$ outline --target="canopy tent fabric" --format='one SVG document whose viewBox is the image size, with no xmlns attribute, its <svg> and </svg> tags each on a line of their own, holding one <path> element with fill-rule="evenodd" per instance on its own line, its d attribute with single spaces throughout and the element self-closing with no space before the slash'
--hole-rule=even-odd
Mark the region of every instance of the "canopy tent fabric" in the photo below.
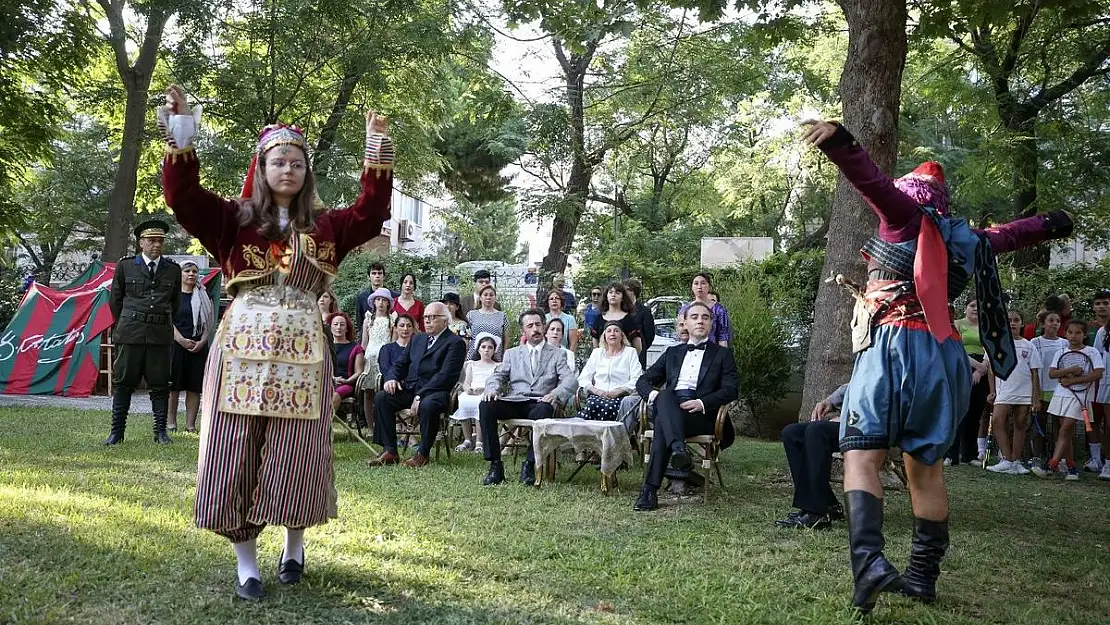
<svg viewBox="0 0 1110 625">
<path fill-rule="evenodd" d="M 99 368 L 102 335 L 113 326 L 114 322 L 108 305 L 111 285 L 115 272 L 116 264 L 95 261 L 77 279 L 59 290 L 33 282 L 25 294 L 13 319 L 0 335 L 0 394 L 48 394 L 87 398 L 95 389 Z M 200 279 L 215 302 L 219 301 L 221 283 L 219 269 L 211 269 Z"/>
</svg>

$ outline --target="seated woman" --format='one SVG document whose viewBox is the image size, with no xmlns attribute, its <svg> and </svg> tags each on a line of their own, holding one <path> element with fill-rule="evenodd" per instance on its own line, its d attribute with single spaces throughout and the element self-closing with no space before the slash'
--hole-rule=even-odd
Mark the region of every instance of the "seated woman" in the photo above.
<svg viewBox="0 0 1110 625">
<path fill-rule="evenodd" d="M 380 350 L 378 356 L 379 371 L 384 375 L 391 371 L 394 365 L 398 361 L 408 345 L 416 331 L 417 326 L 415 320 L 406 313 L 398 314 L 395 322 L 394 333 L 397 337 L 395 341 L 384 345 Z"/>
<path fill-rule="evenodd" d="M 489 333 L 483 333 L 475 338 L 477 345 L 477 353 L 474 359 L 465 363 L 462 390 L 458 397 L 458 409 L 450 418 L 461 423 L 463 434 L 463 442 L 455 448 L 457 452 L 472 451 L 484 453 L 478 424 L 479 408 L 489 376 L 495 372 L 500 364 L 494 357 L 500 345 L 500 339 Z"/>
<path fill-rule="evenodd" d="M 574 352 L 567 348 L 563 347 L 563 340 L 566 330 L 564 323 L 560 318 L 556 317 L 548 320 L 545 335 L 548 343 L 562 350 L 567 358 L 568 364 L 572 371 L 577 371 Z"/>
<path fill-rule="evenodd" d="M 333 338 L 333 351 L 334 361 L 333 378 L 335 385 L 332 400 L 333 411 L 337 411 L 343 399 L 351 397 L 355 394 L 355 383 L 365 368 L 364 350 L 353 335 L 351 321 L 343 311 L 331 314 L 328 325 Z"/>
<path fill-rule="evenodd" d="M 587 392 L 585 404 L 577 416 L 588 420 L 621 421 L 631 435 L 637 426 L 637 415 L 640 398 L 636 393 L 636 382 L 643 373 L 637 351 L 629 345 L 618 321 L 605 322 L 602 332 L 602 346 L 594 350 L 579 376 L 579 386 Z"/>
</svg>

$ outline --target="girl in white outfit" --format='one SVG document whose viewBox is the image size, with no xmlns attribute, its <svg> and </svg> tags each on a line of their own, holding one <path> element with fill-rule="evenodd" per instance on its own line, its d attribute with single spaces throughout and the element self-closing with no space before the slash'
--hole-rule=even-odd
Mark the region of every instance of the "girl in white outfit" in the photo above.
<svg viewBox="0 0 1110 625">
<path fill-rule="evenodd" d="M 483 452 L 478 421 L 481 398 L 490 375 L 496 371 L 501 364 L 493 359 L 500 347 L 500 339 L 491 333 L 484 332 L 475 337 L 476 349 L 475 360 L 468 361 L 464 368 L 464 379 L 458 399 L 458 409 L 450 418 L 461 423 L 463 434 L 463 441 L 455 450 L 461 452 L 473 450 L 479 453 Z"/>
</svg>

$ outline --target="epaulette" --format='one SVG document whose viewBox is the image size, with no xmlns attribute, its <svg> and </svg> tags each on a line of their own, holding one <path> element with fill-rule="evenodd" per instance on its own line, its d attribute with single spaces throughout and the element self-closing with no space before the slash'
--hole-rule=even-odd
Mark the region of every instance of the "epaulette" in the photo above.
<svg viewBox="0 0 1110 625">
<path fill-rule="evenodd" d="M 118 262 L 123 262 L 135 259 L 137 257 L 134 255 L 130 255 L 132 256 L 127 256 L 120 258 Z"/>
<path fill-rule="evenodd" d="M 167 262 L 177 265 L 179 264 L 174 260 L 168 257 L 164 256 L 160 257 Z"/>
</svg>

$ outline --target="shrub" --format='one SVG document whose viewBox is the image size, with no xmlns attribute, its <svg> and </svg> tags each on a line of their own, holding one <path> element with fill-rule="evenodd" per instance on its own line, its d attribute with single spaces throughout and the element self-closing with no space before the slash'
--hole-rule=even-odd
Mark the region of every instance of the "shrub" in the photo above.
<svg viewBox="0 0 1110 625">
<path fill-rule="evenodd" d="M 1050 295 L 1068 293 L 1072 295 L 1073 318 L 1092 320 L 1094 316 L 1090 301 L 1095 292 L 1110 288 L 1110 257 L 1093 265 L 1075 265 L 1057 268 L 1038 268 L 1017 270 L 1011 267 L 1000 267 L 1000 275 L 1004 288 L 1012 297 L 1010 308 L 1021 312 L 1026 322 L 1032 322 L 1044 301 Z M 971 285 L 964 296 L 974 297 L 974 285 Z"/>
<path fill-rule="evenodd" d="M 4 330 L 8 325 L 18 309 L 21 300 L 23 296 L 22 287 L 24 281 L 20 273 L 10 268 L 0 267 L 0 331 Z"/>
</svg>

